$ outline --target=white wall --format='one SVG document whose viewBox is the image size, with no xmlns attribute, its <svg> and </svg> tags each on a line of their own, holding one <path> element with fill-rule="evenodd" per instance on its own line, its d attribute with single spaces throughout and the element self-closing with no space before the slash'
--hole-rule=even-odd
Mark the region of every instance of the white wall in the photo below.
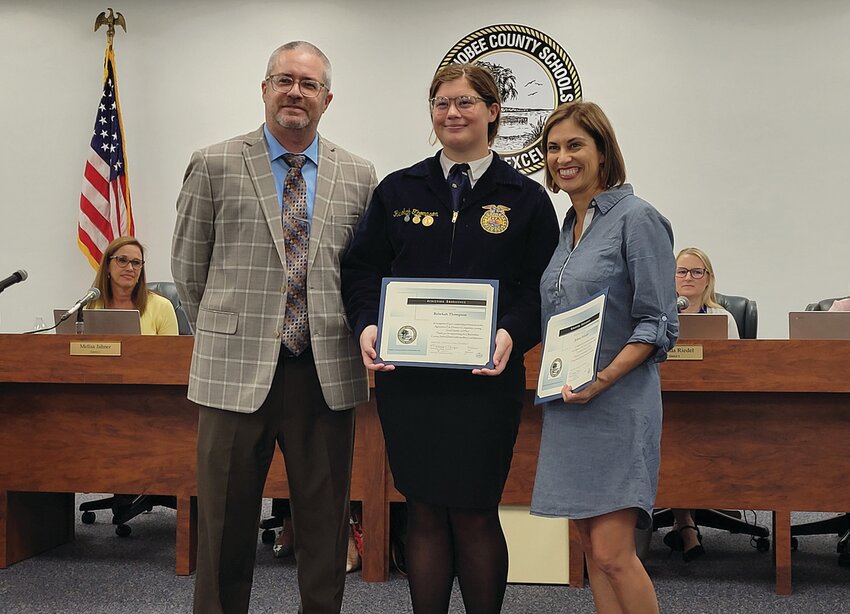
<svg viewBox="0 0 850 614">
<path fill-rule="evenodd" d="M 380 176 L 432 153 L 425 99 L 431 75 L 445 52 L 469 32 L 496 23 L 523 23 L 557 39 L 573 59 L 581 78 L 585 99 L 599 102 L 613 121 L 625 155 L 630 183 L 673 222 L 678 248 L 697 244 L 713 256 L 721 291 L 758 299 L 761 337 L 787 337 L 787 313 L 819 298 L 850 294 L 850 217 L 842 189 L 850 166 L 850 5 L 842 0 L 746 0 L 659 0 L 537 1 L 532 9 L 520 9 L 516 0 L 463 3 L 432 0 L 428 3 L 381 0 L 292 2 L 127 0 L 116 7 L 128 20 L 129 34 L 116 34 L 119 84 L 138 237 L 148 248 L 148 279 L 170 279 L 169 252 L 175 201 L 191 150 L 258 127 L 263 117 L 259 83 L 270 51 L 287 40 L 307 39 L 321 47 L 333 61 L 335 98 L 320 127 L 325 136 L 374 161 Z M 105 32 L 92 33 L 95 16 L 106 7 L 102 1 L 4 0 L 0 8 L 0 186 L 0 278 L 25 267 L 31 278 L 0 295 L 0 332 L 21 332 L 54 307 L 69 305 L 89 287 L 93 273 L 75 244 L 76 223 L 81 175 L 101 85 Z M 563 212 L 565 196 L 554 197 Z"/>
</svg>

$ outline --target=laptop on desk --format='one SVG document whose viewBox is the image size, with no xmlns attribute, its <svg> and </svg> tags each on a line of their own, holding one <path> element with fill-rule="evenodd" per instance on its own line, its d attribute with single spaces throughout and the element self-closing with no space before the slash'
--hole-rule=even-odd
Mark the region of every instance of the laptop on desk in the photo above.
<svg viewBox="0 0 850 614">
<path fill-rule="evenodd" d="M 700 339 L 712 340 L 717 339 L 728 339 L 728 317 L 724 314 L 715 314 L 679 313 L 679 340 Z"/>
<path fill-rule="evenodd" d="M 91 335 L 141 335 L 140 320 L 139 310 L 109 309 L 84 309 L 84 334 Z M 56 334 L 76 334 L 76 313 L 60 324 L 56 329 Z M 58 323 L 65 310 L 61 309 L 54 309 L 54 323 Z"/>
<path fill-rule="evenodd" d="M 835 339 L 850 340 L 850 312 L 802 311 L 802 312 L 789 312 L 789 339 Z"/>
</svg>

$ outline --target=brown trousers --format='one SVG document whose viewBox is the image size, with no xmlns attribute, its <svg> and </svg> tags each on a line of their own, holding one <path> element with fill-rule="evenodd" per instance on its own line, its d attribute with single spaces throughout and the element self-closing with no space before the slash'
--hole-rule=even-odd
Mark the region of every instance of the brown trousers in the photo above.
<svg viewBox="0 0 850 614">
<path fill-rule="evenodd" d="M 296 358 L 286 357 L 282 352 L 268 397 L 256 412 L 247 414 L 200 406 L 198 437 L 198 549 L 194 607 L 195 614 L 243 614 L 248 611 L 255 561 L 263 489 L 276 442 L 283 452 L 290 491 L 298 579 L 302 614 L 339 614 L 344 590 L 349 514 L 349 496 L 354 430 L 354 411 L 331 411 L 324 401 L 310 350 Z"/>
</svg>

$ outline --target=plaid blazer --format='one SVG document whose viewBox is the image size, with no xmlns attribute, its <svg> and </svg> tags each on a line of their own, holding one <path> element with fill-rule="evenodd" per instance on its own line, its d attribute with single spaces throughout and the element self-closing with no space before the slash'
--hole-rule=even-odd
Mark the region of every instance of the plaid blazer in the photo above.
<svg viewBox="0 0 850 614">
<path fill-rule="evenodd" d="M 172 247 L 172 272 L 182 303 L 196 333 L 190 373 L 188 399 L 206 406 L 247 413 L 256 411 L 267 396 L 278 361 L 287 291 L 284 240 L 279 202 L 262 127 L 255 131 L 197 151 L 192 156 L 177 203 L 177 218 Z M 373 165 L 320 137 L 317 184 L 309 241 L 307 270 L 308 312 L 312 350 L 327 406 L 336 410 L 350 408 L 368 399 L 368 384 L 357 341 L 353 337 L 341 299 L 339 263 L 377 182 Z"/>
</svg>

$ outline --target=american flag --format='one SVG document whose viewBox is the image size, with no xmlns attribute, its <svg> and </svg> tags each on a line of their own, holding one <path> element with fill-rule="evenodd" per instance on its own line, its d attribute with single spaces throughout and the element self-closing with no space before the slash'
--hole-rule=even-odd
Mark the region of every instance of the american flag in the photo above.
<svg viewBox="0 0 850 614">
<path fill-rule="evenodd" d="M 134 228 L 126 164 L 123 129 L 121 119 L 113 49 L 111 45 L 106 50 L 103 91 L 96 117 L 93 134 L 83 176 L 78 227 L 78 245 L 91 264 L 96 269 L 108 244 L 117 237 L 134 234 Z"/>
</svg>

